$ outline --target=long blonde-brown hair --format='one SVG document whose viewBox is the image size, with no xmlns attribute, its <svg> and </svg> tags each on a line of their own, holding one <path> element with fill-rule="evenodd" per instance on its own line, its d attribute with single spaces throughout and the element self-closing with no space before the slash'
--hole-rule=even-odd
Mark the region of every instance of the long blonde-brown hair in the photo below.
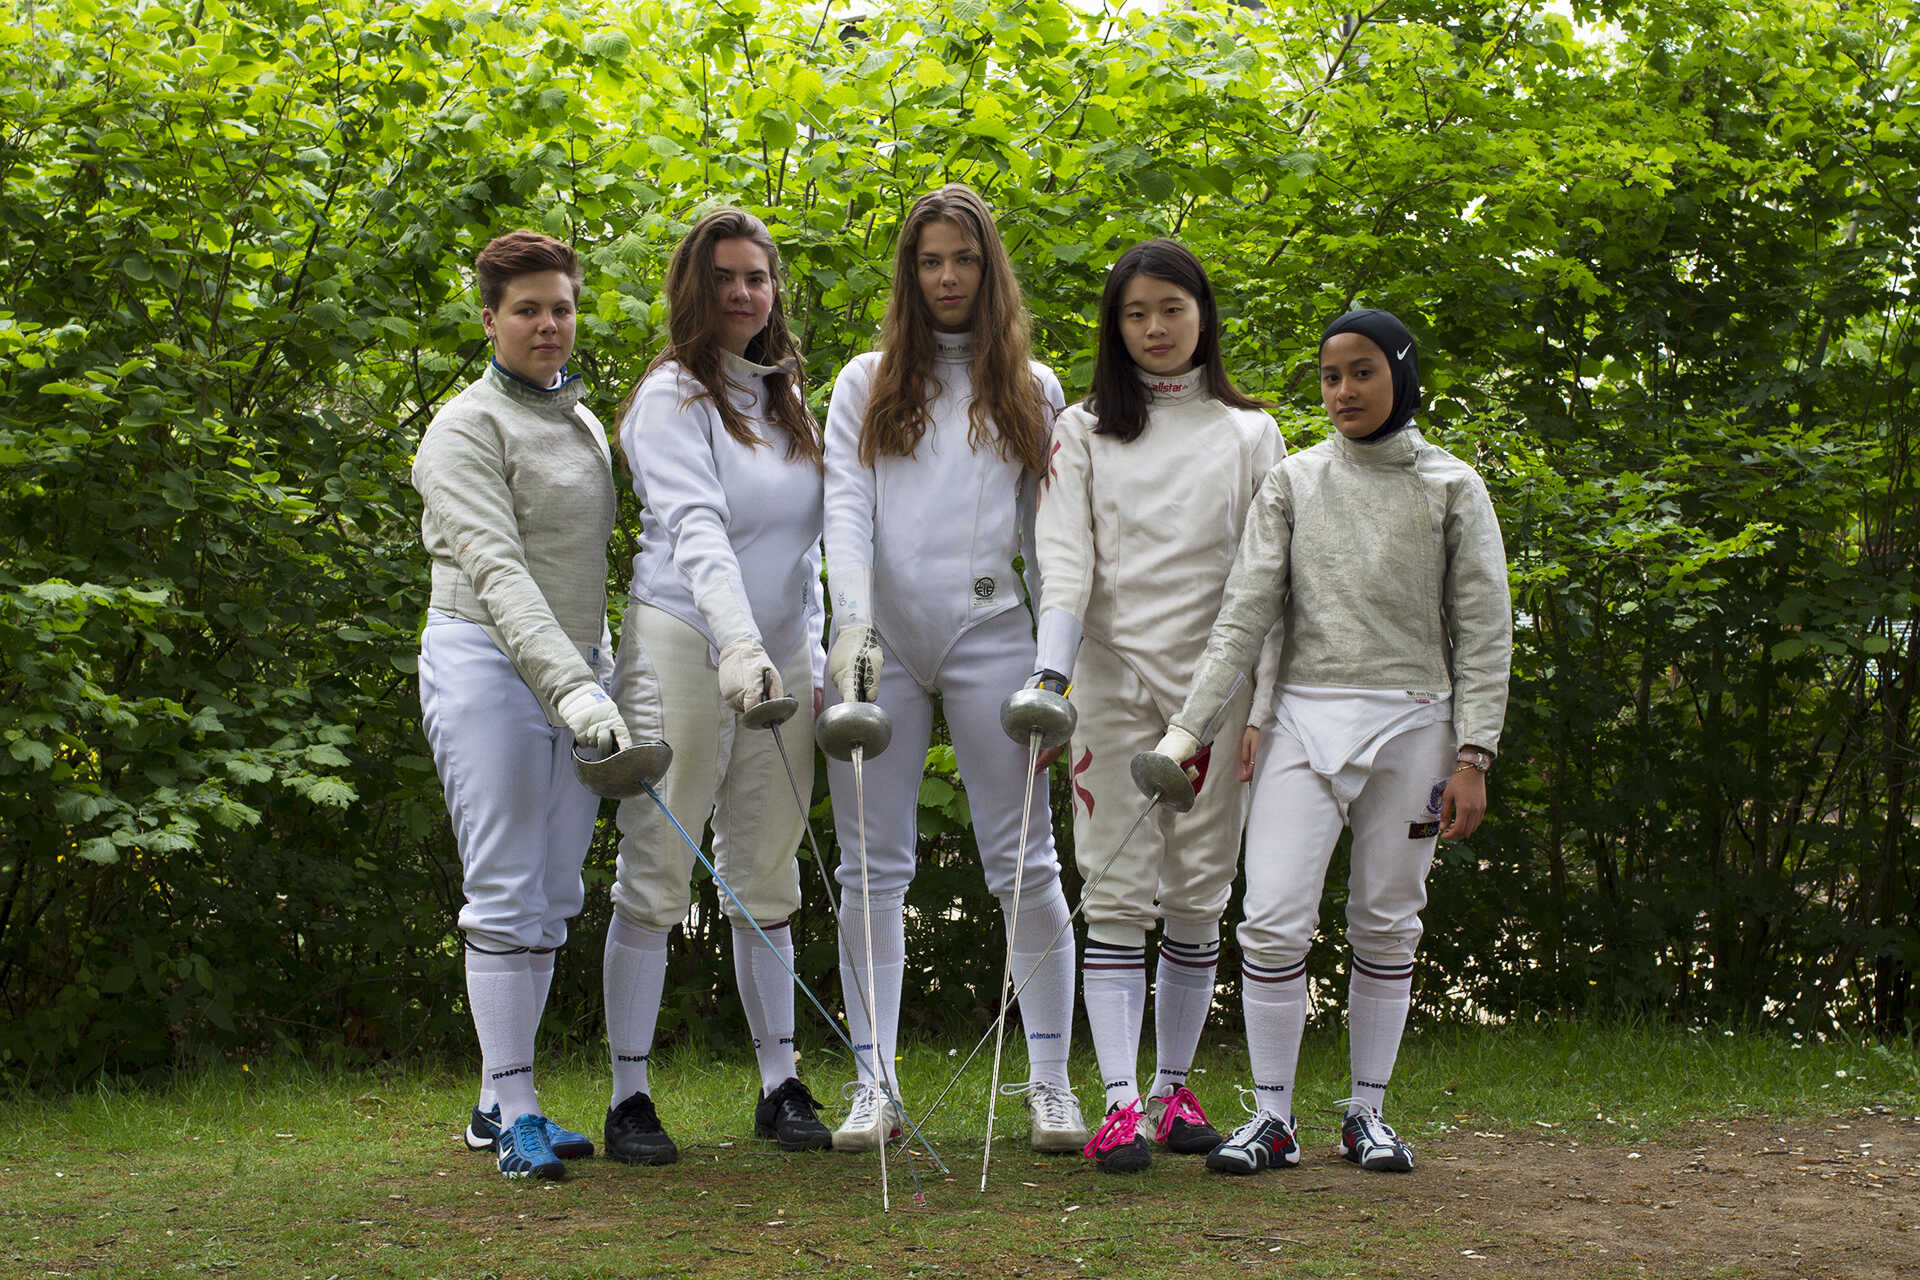
<svg viewBox="0 0 1920 1280">
<path fill-rule="evenodd" d="M 746 239 L 764 250 L 775 293 L 766 326 L 747 344 L 745 359 L 780 370 L 765 377 L 769 417 L 788 435 L 787 458 L 805 458 L 820 467 L 823 459 L 821 435 L 805 404 L 804 369 L 784 315 L 779 254 L 767 226 L 757 217 L 733 207 L 713 209 L 691 228 L 675 249 L 668 268 L 668 343 L 648 366 L 640 381 L 669 361 L 677 362 L 703 389 L 729 435 L 750 447 L 768 444 L 754 430 L 727 395 L 721 345 L 717 338 L 721 315 L 714 283 L 714 248 L 721 240 Z M 638 382 L 618 408 L 622 421 L 640 387 Z"/>
<path fill-rule="evenodd" d="M 966 185 L 950 184 L 917 199 L 898 232 L 891 289 L 879 343 L 881 354 L 861 428 L 859 457 L 870 468 L 880 456 L 912 457 L 927 430 L 934 348 L 932 319 L 918 284 L 917 258 L 922 231 L 933 222 L 955 223 L 982 258 L 982 279 L 972 312 L 972 397 L 969 409 L 970 445 L 977 450 L 989 447 L 1037 474 L 1047 466 L 1048 415 L 1040 387 L 1031 367 L 1030 327 L 1020 288 L 987 204 Z"/>
</svg>

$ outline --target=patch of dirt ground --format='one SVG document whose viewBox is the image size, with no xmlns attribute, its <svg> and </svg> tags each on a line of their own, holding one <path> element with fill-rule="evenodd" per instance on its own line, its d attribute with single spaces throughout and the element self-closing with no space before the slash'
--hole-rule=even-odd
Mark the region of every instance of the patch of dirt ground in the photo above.
<svg viewBox="0 0 1920 1280">
<path fill-rule="evenodd" d="M 1691 1133 L 1633 1146 L 1590 1146 L 1541 1126 L 1511 1133 L 1463 1130 L 1423 1143 L 1420 1167 L 1408 1178 L 1367 1177 L 1367 1191 L 1384 1207 L 1402 1200 L 1410 1213 L 1434 1217 L 1452 1235 L 1480 1233 L 1484 1243 L 1458 1251 L 1460 1264 L 1439 1267 L 1443 1274 L 1831 1277 L 1847 1280 L 1912 1280 L 1920 1275 L 1920 1118 L 1877 1112 L 1829 1120 L 1705 1122 Z M 1326 1169 L 1309 1147 L 1307 1163 L 1286 1176 L 1306 1175 L 1299 1191 L 1325 1179 L 1336 1193 L 1356 1192 L 1353 1176 L 1313 1177 Z"/>
</svg>

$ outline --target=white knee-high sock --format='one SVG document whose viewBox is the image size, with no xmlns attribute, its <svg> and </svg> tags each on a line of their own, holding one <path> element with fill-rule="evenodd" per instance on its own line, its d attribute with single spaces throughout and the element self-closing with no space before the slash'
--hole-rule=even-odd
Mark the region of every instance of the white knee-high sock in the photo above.
<svg viewBox="0 0 1920 1280">
<path fill-rule="evenodd" d="M 795 1074 L 794 1035 L 794 980 L 790 971 L 795 959 L 790 922 L 784 921 L 763 928 L 774 947 L 772 951 L 753 928 L 736 926 L 732 930 L 733 959 L 737 986 L 753 1039 L 764 1092 L 769 1092 Z"/>
<path fill-rule="evenodd" d="M 1304 958 L 1288 966 L 1267 965 L 1242 957 L 1243 1005 L 1257 1108 L 1287 1119 L 1293 1115 L 1293 1096 L 1298 1054 L 1303 1034 L 1307 1010 L 1306 962 Z"/>
<path fill-rule="evenodd" d="M 616 911 L 609 926 L 603 961 L 603 982 L 609 1045 L 612 1064 L 612 1104 L 616 1106 L 634 1093 L 650 1093 L 649 1064 L 667 966 L 668 931 L 649 928 L 627 920 Z"/>
<path fill-rule="evenodd" d="M 1351 955 L 1348 1016 L 1352 1097 L 1380 1112 L 1384 1111 L 1384 1098 L 1396 1061 L 1410 1007 L 1412 963 L 1379 964 Z"/>
<path fill-rule="evenodd" d="M 1012 894 L 1000 899 L 1011 952 L 1013 989 L 1020 991 L 1018 1006 L 1027 1045 L 1030 1079 L 1067 1087 L 1074 995 L 1074 936 L 1068 924 L 1069 910 L 1057 878 L 1038 890 L 1023 886 L 1016 913 Z"/>
<path fill-rule="evenodd" d="M 1217 922 L 1202 926 L 1168 920 L 1164 928 L 1156 971 L 1155 988 L 1156 1070 L 1150 1096 L 1163 1097 L 1187 1083 L 1192 1062 L 1213 1001 L 1220 944 Z"/>
<path fill-rule="evenodd" d="M 494 953 L 468 948 L 464 958 L 470 1006 L 481 1050 L 483 1078 L 501 1109 L 502 1125 L 510 1125 L 519 1115 L 538 1112 L 533 1075 L 535 1044 L 539 1018 L 535 978 L 527 951 Z"/>
<path fill-rule="evenodd" d="M 876 1083 L 875 1059 L 881 1064 L 884 1079 L 893 1081 L 904 961 L 904 892 L 875 894 L 869 902 L 856 890 L 842 889 L 841 902 L 840 970 L 850 1039 L 855 1048 L 861 1082 Z M 868 969 L 866 934 L 870 917 L 872 936 L 873 1019 L 867 1017 Z"/>
<path fill-rule="evenodd" d="M 1139 1098 L 1136 1074 L 1140 1034 L 1145 1001 L 1145 971 L 1144 946 L 1118 946 L 1089 937 L 1085 945 L 1082 964 L 1083 997 L 1103 1082 L 1106 1109 L 1131 1103 Z"/>
</svg>

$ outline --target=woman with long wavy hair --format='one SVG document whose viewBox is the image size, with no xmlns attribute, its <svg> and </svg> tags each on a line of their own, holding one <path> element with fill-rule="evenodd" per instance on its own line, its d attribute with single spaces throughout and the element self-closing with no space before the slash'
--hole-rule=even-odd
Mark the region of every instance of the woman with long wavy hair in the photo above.
<svg viewBox="0 0 1920 1280">
<path fill-rule="evenodd" d="M 1008 939 L 1030 1061 L 1026 1093 L 1035 1150 L 1077 1151 L 1087 1136 L 1066 1072 L 1073 1003 L 1073 948 L 1043 787 L 1021 831 L 1019 827 L 1027 754 L 999 728 L 998 707 L 1035 669 L 1032 624 L 1012 562 L 1030 543 L 1039 483 L 1047 470 L 1050 424 L 1064 404 L 1058 378 L 1031 358 L 1028 318 L 1010 262 L 985 201 L 965 185 L 948 185 L 915 201 L 898 234 L 890 295 L 878 349 L 854 358 L 836 379 L 827 424 L 826 540 L 836 631 L 827 666 L 837 699 L 877 701 L 893 722 L 892 746 L 865 766 L 867 868 L 850 855 L 841 861 L 841 971 L 860 1074 L 847 1089 L 851 1113 L 833 1136 L 836 1149 L 873 1149 L 898 1129 L 900 1118 L 879 1089 L 894 1058 L 904 960 L 904 899 L 915 870 L 916 810 L 937 692 L 951 734 L 987 882 L 1015 930 Z M 829 773 L 844 849 L 856 849 L 852 767 L 830 761 Z"/>
<path fill-rule="evenodd" d="M 739 899 L 722 903 L 732 923 L 735 973 L 763 1083 L 754 1114 L 754 1132 L 791 1151 L 826 1147 L 831 1137 L 795 1070 L 791 916 L 801 902 L 796 856 L 804 823 L 770 734 L 745 728 L 739 717 L 761 701 L 796 692 L 803 736 L 823 697 L 819 539 L 822 516 L 822 441 L 805 404 L 802 368 L 781 307 L 780 257 L 765 223 L 741 210 L 720 207 L 701 218 L 675 249 L 668 275 L 669 341 L 628 399 L 619 435 L 645 515 L 613 690 L 636 741 L 665 740 L 676 752 L 660 797 L 693 833 L 712 820 L 712 862 Z M 668 930 L 688 914 L 693 853 L 652 799 L 623 800 L 617 812 L 620 842 L 603 976 L 614 1085 L 605 1133 L 607 1155 L 628 1163 L 665 1164 L 678 1158 L 652 1103 L 648 1066 L 666 968 Z M 802 795 L 811 793 L 813 755 L 802 751 L 792 761 Z"/>
</svg>

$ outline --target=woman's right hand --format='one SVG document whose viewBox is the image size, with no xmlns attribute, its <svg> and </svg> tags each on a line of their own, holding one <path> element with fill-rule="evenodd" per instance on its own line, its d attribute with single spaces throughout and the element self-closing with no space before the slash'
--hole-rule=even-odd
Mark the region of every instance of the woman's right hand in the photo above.
<svg viewBox="0 0 1920 1280">
<path fill-rule="evenodd" d="M 876 694 L 883 660 L 876 630 L 872 623 L 863 619 L 851 619 L 838 630 L 828 656 L 827 673 L 845 701 L 871 701 Z"/>
<path fill-rule="evenodd" d="M 596 683 L 588 682 L 577 686 L 562 697 L 556 705 L 556 711 L 574 736 L 576 743 L 602 754 L 628 747 L 631 743 L 631 735 L 617 706 L 609 695 Z"/>
</svg>

